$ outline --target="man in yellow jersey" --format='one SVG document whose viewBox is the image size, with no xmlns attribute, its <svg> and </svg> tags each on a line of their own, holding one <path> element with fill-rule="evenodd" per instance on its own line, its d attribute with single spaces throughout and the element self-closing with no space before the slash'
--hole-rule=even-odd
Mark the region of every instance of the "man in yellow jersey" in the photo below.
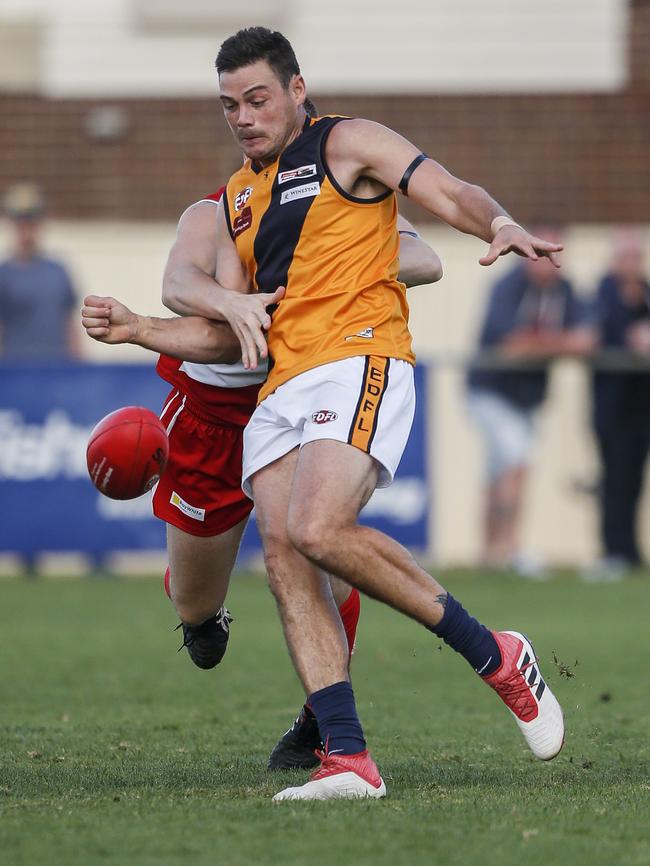
<svg viewBox="0 0 650 866">
<path fill-rule="evenodd" d="M 367 749 L 349 681 L 343 632 L 323 573 L 329 571 L 420 622 L 462 654 L 511 709 L 532 751 L 545 760 L 560 752 L 564 734 L 561 708 L 542 678 L 530 643 L 520 632 L 492 632 L 473 619 L 400 545 L 381 533 L 358 524 L 357 515 L 376 487 L 390 484 L 408 437 L 414 409 L 413 362 L 404 289 L 397 279 L 398 269 L 395 190 L 400 189 L 442 220 L 491 244 L 482 265 L 511 250 L 533 258 L 546 254 L 554 260 L 561 247 L 530 235 L 481 189 L 458 180 L 396 133 L 371 121 L 335 117 L 307 118 L 303 109 L 305 87 L 293 50 L 283 35 L 252 27 L 236 34 L 223 43 L 216 61 L 225 116 L 247 159 L 228 184 L 224 195 L 223 270 L 216 275 L 222 284 L 241 289 L 248 277 L 262 294 L 286 287 L 269 324 L 259 304 L 250 303 L 258 313 L 237 326 L 245 362 L 255 365 L 255 346 L 264 354 L 262 328 L 268 327 L 270 373 L 245 434 L 243 484 L 255 501 L 271 588 L 276 597 L 289 647 L 325 744 L 321 765 L 306 784 L 279 792 L 275 800 L 384 796 L 386 787 Z"/>
<path fill-rule="evenodd" d="M 533 259 L 546 254 L 553 260 L 562 247 L 534 237 L 514 221 L 484 190 L 459 180 L 392 130 L 363 119 L 307 118 L 304 109 L 305 85 L 291 46 L 282 34 L 252 27 L 224 41 L 216 61 L 225 116 L 247 160 L 228 183 L 218 218 L 218 283 L 241 293 L 224 315 L 240 343 L 244 364 L 253 367 L 269 353 L 271 371 L 245 435 L 243 484 L 255 500 L 270 585 L 277 601 L 287 642 L 325 746 L 320 766 L 305 785 L 282 790 L 274 800 L 384 797 L 386 787 L 366 747 L 349 680 L 345 636 L 325 574 L 329 571 L 421 623 L 462 655 L 508 706 L 534 755 L 549 760 L 560 752 L 564 736 L 562 711 L 540 673 L 531 643 L 521 632 L 492 632 L 474 619 L 393 539 L 357 523 L 358 514 L 376 487 L 390 484 L 409 434 L 414 405 L 411 344 L 403 286 L 397 280 L 398 267 L 395 190 L 399 190 L 454 227 L 491 244 L 481 263 L 487 265 L 511 250 Z M 209 362 L 221 356 L 223 330 L 200 319 L 185 319 L 175 331 L 174 345 L 192 360 Z M 245 294 L 251 282 L 259 294 Z"/>
</svg>

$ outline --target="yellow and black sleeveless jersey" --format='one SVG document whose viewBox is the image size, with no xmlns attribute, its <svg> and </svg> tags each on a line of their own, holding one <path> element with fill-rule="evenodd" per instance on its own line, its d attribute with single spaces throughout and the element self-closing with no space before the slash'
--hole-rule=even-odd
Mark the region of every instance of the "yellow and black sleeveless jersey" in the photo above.
<svg viewBox="0 0 650 866">
<path fill-rule="evenodd" d="M 254 286 L 261 292 L 274 292 L 278 286 L 286 286 L 286 295 L 274 311 L 268 339 L 271 362 L 269 376 L 260 393 L 260 401 L 286 381 L 308 369 L 358 354 L 397 358 L 413 363 L 405 286 L 397 280 L 399 268 L 396 195 L 390 191 L 371 199 L 356 198 L 342 190 L 329 170 L 324 155 L 325 140 L 333 127 L 345 117 L 307 118 L 304 129 L 271 166 L 261 167 L 249 160 L 229 179 L 223 199 L 229 230 Z"/>
</svg>

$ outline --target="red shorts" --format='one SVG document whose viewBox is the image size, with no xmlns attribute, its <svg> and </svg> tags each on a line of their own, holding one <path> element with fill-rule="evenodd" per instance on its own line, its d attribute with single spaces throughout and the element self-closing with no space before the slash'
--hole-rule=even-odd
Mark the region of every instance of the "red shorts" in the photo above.
<svg viewBox="0 0 650 866">
<path fill-rule="evenodd" d="M 168 463 L 153 496 L 153 512 L 158 518 L 194 536 L 208 537 L 222 534 L 249 516 L 254 504 L 241 490 L 242 466 L 243 428 L 255 405 L 255 388 L 223 389 L 210 386 L 212 392 L 223 391 L 222 406 L 208 409 L 203 401 L 198 405 L 183 389 L 173 388 L 164 406 L 161 418 L 168 430 L 170 450 Z"/>
</svg>

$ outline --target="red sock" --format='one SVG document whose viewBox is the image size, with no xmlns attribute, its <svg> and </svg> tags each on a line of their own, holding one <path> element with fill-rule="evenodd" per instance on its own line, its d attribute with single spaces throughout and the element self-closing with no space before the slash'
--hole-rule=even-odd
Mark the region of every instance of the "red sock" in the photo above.
<svg viewBox="0 0 650 866">
<path fill-rule="evenodd" d="M 171 600 L 170 579 L 170 570 L 169 565 L 165 571 L 164 580 L 164 589 L 166 594 Z"/>
<path fill-rule="evenodd" d="M 346 635 L 349 649 L 349 655 L 351 658 L 353 652 L 360 613 L 360 595 L 357 589 L 354 587 L 345 602 L 339 607 L 339 611 Z"/>
</svg>

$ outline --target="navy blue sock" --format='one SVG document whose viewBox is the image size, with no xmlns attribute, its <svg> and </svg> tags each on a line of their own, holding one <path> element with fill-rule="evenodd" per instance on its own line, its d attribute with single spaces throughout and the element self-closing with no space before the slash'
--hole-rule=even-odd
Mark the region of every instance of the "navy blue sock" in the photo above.
<svg viewBox="0 0 650 866">
<path fill-rule="evenodd" d="M 360 722 L 357 715 L 353 691 L 350 682 L 343 681 L 312 693 L 306 702 L 316 717 L 322 741 L 328 752 L 342 754 L 355 754 L 365 750 L 366 744 Z"/>
<path fill-rule="evenodd" d="M 461 604 L 448 593 L 445 610 L 442 620 L 434 627 L 428 629 L 441 638 L 453 649 L 462 655 L 481 676 L 486 677 L 493 673 L 501 663 L 501 653 L 492 632 L 468 614 Z"/>
</svg>

